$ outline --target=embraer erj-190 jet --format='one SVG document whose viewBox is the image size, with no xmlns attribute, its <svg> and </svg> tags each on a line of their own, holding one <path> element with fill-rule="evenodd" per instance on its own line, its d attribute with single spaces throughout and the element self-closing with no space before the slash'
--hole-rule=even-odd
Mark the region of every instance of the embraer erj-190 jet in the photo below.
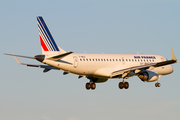
<svg viewBox="0 0 180 120">
<path fill-rule="evenodd" d="M 162 75 L 166 75 L 172 73 L 173 69 L 171 64 L 178 62 L 175 56 L 172 48 L 171 47 L 172 59 L 168 60 L 164 57 L 160 55 L 148 54 L 107 54 L 101 53 L 103 54 L 91 53 L 81 53 L 65 52 L 62 48 L 58 47 L 42 16 L 38 16 L 37 19 L 40 40 L 42 51 L 42 55 L 37 55 L 33 57 L 24 56 L 12 54 L 5 54 L 10 55 L 15 57 L 16 61 L 20 64 L 29 66 L 34 67 L 44 68 L 43 72 L 47 72 L 52 69 L 64 71 L 63 75 L 70 73 L 75 74 L 79 76 L 78 78 L 85 77 L 90 80 L 85 86 L 87 90 L 92 89 L 93 91 L 96 87 L 95 83 L 99 83 L 106 82 L 108 79 L 123 78 L 122 82 L 119 82 L 119 89 L 128 89 L 130 84 L 124 80 L 133 76 L 137 76 L 144 82 L 151 82 L 156 81 L 155 86 L 160 88 L 160 83 L 158 83 L 159 79 Z M 40 62 L 47 65 L 37 65 L 21 63 L 16 57 L 22 57 L 26 58 L 35 59 Z"/>
</svg>

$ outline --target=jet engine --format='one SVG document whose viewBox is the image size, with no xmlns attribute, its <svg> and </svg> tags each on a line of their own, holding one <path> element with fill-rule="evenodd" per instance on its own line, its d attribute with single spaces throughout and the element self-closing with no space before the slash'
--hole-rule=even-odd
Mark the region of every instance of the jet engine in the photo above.
<svg viewBox="0 0 180 120">
<path fill-rule="evenodd" d="M 142 72 L 137 76 L 144 82 L 151 82 L 155 81 L 159 79 L 159 74 L 153 71 L 147 70 L 146 70 Z"/>
</svg>

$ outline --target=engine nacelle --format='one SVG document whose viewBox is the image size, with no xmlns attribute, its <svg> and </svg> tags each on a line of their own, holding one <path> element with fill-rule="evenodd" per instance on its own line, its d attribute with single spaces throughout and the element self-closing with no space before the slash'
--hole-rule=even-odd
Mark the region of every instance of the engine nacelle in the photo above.
<svg viewBox="0 0 180 120">
<path fill-rule="evenodd" d="M 96 78 L 89 75 L 85 76 L 93 82 L 98 83 L 106 82 L 108 79 L 104 78 Z"/>
<path fill-rule="evenodd" d="M 143 72 L 138 75 L 139 78 L 144 82 L 151 82 L 155 81 L 159 79 L 159 74 L 153 71 L 147 70 Z"/>
</svg>

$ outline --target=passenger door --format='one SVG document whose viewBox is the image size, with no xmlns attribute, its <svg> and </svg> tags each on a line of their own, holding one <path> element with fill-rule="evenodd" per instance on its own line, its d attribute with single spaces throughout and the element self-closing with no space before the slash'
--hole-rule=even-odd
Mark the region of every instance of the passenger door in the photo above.
<svg viewBox="0 0 180 120">
<path fill-rule="evenodd" d="M 74 61 L 74 68 L 77 68 L 78 64 L 78 60 L 77 56 L 75 56 L 73 57 Z"/>
</svg>

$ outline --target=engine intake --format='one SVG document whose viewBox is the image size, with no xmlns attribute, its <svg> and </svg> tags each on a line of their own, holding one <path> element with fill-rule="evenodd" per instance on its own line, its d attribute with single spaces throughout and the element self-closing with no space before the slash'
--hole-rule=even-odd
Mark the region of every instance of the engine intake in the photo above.
<svg viewBox="0 0 180 120">
<path fill-rule="evenodd" d="M 159 79 L 159 74 L 153 71 L 147 70 L 143 72 L 138 75 L 139 78 L 144 82 L 151 82 L 155 81 Z"/>
</svg>

